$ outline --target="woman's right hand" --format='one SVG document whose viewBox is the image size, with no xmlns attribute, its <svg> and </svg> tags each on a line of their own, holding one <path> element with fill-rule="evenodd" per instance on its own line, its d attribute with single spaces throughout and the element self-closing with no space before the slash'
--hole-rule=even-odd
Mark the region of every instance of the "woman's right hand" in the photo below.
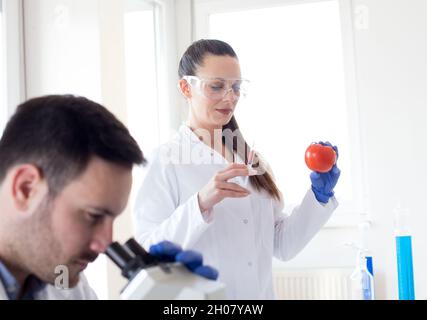
<svg viewBox="0 0 427 320">
<path fill-rule="evenodd" d="M 209 210 L 215 205 L 220 202 L 225 198 L 241 198 L 249 195 L 250 191 L 235 183 L 228 182 L 228 180 L 238 176 L 250 176 L 258 173 L 253 169 L 249 169 L 245 164 L 239 164 L 233 163 L 227 167 L 227 168 L 216 173 L 206 186 L 201 189 L 198 194 L 198 199 L 201 212 Z"/>
</svg>

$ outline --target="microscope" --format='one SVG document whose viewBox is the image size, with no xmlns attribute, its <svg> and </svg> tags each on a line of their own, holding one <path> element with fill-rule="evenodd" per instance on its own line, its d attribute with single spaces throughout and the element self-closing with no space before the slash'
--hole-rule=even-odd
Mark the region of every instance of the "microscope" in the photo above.
<svg viewBox="0 0 427 320">
<path fill-rule="evenodd" d="M 225 285 L 217 281 L 210 280 L 191 272 L 184 266 L 175 262 L 171 263 L 159 261 L 157 258 L 149 254 L 144 248 L 139 245 L 135 239 L 131 238 L 122 246 L 117 242 L 113 242 L 107 249 L 105 253 L 121 270 L 121 274 L 130 281 L 127 284 L 122 290 L 120 294 L 121 299 L 126 300 L 218 300 L 225 299 Z"/>
</svg>

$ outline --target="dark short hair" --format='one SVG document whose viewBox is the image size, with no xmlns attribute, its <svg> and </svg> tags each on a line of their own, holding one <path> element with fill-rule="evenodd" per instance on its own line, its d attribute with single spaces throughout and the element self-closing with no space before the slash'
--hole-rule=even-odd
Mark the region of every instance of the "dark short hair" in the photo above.
<svg viewBox="0 0 427 320">
<path fill-rule="evenodd" d="M 231 46 L 227 43 L 223 41 L 214 39 L 201 39 L 194 42 L 187 48 L 182 57 L 179 63 L 178 75 L 181 78 L 186 75 L 190 75 L 194 76 L 198 67 L 203 65 L 203 61 L 205 57 L 209 54 L 219 56 L 229 56 L 237 59 L 237 55 Z"/>
<path fill-rule="evenodd" d="M 71 180 L 84 171 L 93 156 L 131 169 L 134 164 L 139 165 L 145 162 L 143 154 L 137 143 L 130 134 L 127 128 L 110 112 L 104 107 L 86 98 L 69 95 L 50 95 L 31 99 L 18 106 L 16 111 L 7 124 L 0 141 L 0 184 L 4 179 L 7 172 L 11 167 L 21 164 L 30 163 L 38 167 L 48 183 L 50 195 L 56 195 Z"/>
</svg>

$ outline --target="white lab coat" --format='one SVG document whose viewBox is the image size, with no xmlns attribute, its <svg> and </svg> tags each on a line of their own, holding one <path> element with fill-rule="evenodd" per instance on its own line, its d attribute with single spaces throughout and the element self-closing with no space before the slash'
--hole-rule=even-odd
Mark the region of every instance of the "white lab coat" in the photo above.
<svg viewBox="0 0 427 320">
<path fill-rule="evenodd" d="M 219 170 L 224 169 L 228 164 L 222 156 L 207 146 L 186 126 L 182 125 L 174 139 L 159 148 L 149 160 L 149 165 L 142 185 L 138 193 L 134 209 L 134 218 L 137 240 L 147 249 L 151 245 L 163 240 L 168 240 L 180 244 L 183 248 L 197 250 L 203 254 L 204 263 L 219 269 L 219 281 L 226 283 L 227 299 L 274 299 L 272 276 L 272 255 L 282 260 L 289 260 L 302 250 L 328 219 L 338 204 L 334 197 L 325 205 L 319 204 L 310 188 L 301 203 L 289 216 L 283 213 L 283 203 L 272 199 L 265 193 L 256 192 L 250 185 L 243 185 L 252 192 L 247 198 L 227 198 L 215 206 L 210 212 L 202 214 L 199 209 L 197 194 Z M 244 177 L 233 178 L 236 183 L 244 184 Z M 191 161 L 185 157 L 192 153 Z"/>
<path fill-rule="evenodd" d="M 36 294 L 36 300 L 96 300 L 97 298 L 96 294 L 90 286 L 85 276 L 81 274 L 80 276 L 80 280 L 76 287 L 69 289 L 65 290 L 59 289 L 52 285 L 48 285 L 43 289 Z M 8 298 L 2 283 L 0 280 L 0 300 L 8 300 Z"/>
</svg>

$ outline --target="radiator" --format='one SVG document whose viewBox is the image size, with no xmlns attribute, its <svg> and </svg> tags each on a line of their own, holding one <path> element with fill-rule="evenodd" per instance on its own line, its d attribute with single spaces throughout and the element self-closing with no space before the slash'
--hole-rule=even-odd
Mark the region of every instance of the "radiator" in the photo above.
<svg viewBox="0 0 427 320">
<path fill-rule="evenodd" d="M 354 268 L 311 268 L 297 269 L 273 268 L 273 284 L 277 299 L 290 300 L 345 300 L 351 298 L 350 288 L 350 275 Z"/>
</svg>

